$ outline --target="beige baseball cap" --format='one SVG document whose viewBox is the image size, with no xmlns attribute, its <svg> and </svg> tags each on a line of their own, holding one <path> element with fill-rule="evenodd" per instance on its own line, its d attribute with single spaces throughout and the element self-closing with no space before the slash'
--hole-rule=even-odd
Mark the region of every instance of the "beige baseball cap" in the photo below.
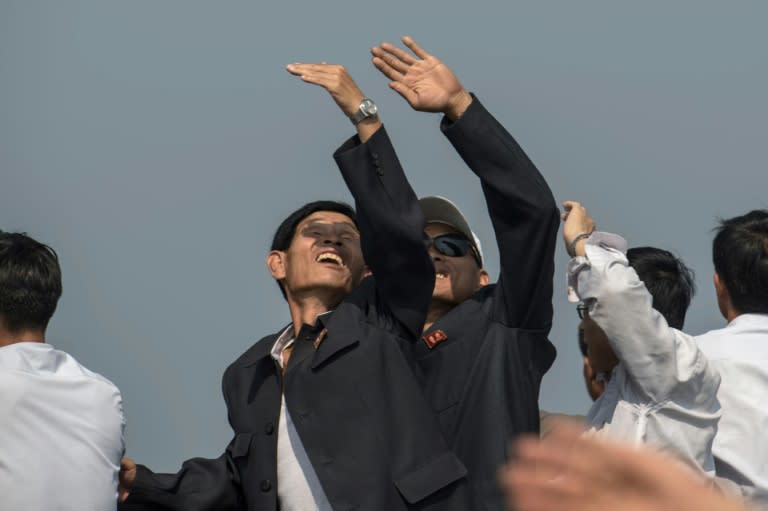
<svg viewBox="0 0 768 511">
<path fill-rule="evenodd" d="M 450 226 L 466 236 L 473 244 L 480 259 L 481 265 L 484 258 L 480 241 L 473 231 L 472 231 L 466 218 L 456 204 L 444 197 L 440 196 L 427 196 L 419 199 L 419 203 L 425 216 L 427 223 L 442 223 Z"/>
</svg>

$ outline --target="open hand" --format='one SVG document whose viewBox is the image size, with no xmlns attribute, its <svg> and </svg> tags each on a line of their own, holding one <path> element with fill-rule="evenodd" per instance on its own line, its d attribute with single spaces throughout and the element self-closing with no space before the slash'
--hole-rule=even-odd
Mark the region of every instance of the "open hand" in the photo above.
<svg viewBox="0 0 768 511">
<path fill-rule="evenodd" d="M 371 49 L 373 65 L 391 80 L 390 87 L 401 95 L 415 110 L 429 112 L 442 112 L 454 120 L 461 116 L 471 103 L 473 99 L 463 87 L 454 74 L 441 60 L 427 52 L 411 38 L 407 36 L 402 38 L 404 45 L 412 51 L 414 55 L 389 43 L 384 43 Z"/>
<path fill-rule="evenodd" d="M 323 63 L 296 63 L 285 66 L 288 72 L 299 77 L 305 82 L 317 85 L 326 89 L 345 114 L 350 117 L 358 111 L 360 104 L 365 97 L 343 65 Z"/>
<path fill-rule="evenodd" d="M 573 425 L 563 424 L 554 429 L 552 434 L 543 440 L 531 437 L 517 439 L 514 459 L 498 473 L 500 482 L 505 491 L 509 508 L 521 511 L 610 511 L 620 509 L 624 511 L 656 511 L 661 510 L 692 511 L 748 511 L 738 501 L 730 499 L 713 491 L 710 483 L 697 472 L 670 455 L 585 435 L 582 428 Z"/>
</svg>

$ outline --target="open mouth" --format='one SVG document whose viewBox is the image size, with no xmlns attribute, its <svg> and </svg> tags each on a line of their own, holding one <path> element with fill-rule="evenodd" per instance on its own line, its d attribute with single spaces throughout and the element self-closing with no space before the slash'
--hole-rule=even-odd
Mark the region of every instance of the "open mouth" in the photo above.
<svg viewBox="0 0 768 511">
<path fill-rule="evenodd" d="M 340 267 L 346 267 L 342 259 L 338 254 L 331 252 L 320 253 L 316 258 L 316 262 L 323 263 L 328 263 L 336 265 Z"/>
<path fill-rule="evenodd" d="M 435 275 L 436 277 L 436 279 L 440 279 L 440 280 L 449 278 L 447 273 L 438 271 Z"/>
</svg>

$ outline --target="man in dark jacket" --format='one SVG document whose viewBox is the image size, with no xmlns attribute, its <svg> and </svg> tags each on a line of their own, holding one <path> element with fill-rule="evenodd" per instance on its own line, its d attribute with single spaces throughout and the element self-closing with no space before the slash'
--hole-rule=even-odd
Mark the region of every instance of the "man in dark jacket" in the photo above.
<svg viewBox="0 0 768 511">
<path fill-rule="evenodd" d="M 423 243 L 424 216 L 375 111 L 342 67 L 325 64 L 290 65 L 288 71 L 327 89 L 345 114 L 356 123 L 358 135 L 345 142 L 334 156 L 357 205 L 357 213 L 336 203 L 312 203 L 292 214 L 278 229 L 266 263 L 288 302 L 292 322 L 282 331 L 263 338 L 227 368 L 223 380 L 223 391 L 234 436 L 224 455 L 215 460 L 189 459 L 178 474 L 156 474 L 126 459 L 121 477 L 123 509 L 294 511 L 319 510 L 467 510 L 465 470 L 440 433 L 438 425 L 402 347 L 419 339 L 434 284 L 434 270 Z M 367 276 L 366 264 L 375 277 Z"/>
<path fill-rule="evenodd" d="M 423 199 L 429 236 L 433 239 L 430 250 L 437 278 L 421 341 L 414 344 L 414 352 L 425 379 L 425 390 L 433 410 L 438 413 L 442 431 L 455 453 L 466 466 L 476 500 L 471 509 L 501 510 L 503 503 L 497 483 L 497 471 L 505 463 L 509 438 L 522 432 L 537 432 L 539 427 L 538 398 L 541 379 L 554 360 L 555 351 L 547 336 L 551 327 L 554 260 L 559 211 L 547 183 L 510 134 L 488 113 L 479 100 L 465 90 L 450 69 L 408 37 L 402 39 L 413 54 L 387 43 L 373 49 L 373 64 L 391 80 L 390 84 L 415 110 L 444 113 L 441 130 L 480 180 L 499 248 L 501 272 L 496 284 L 488 285 L 488 274 L 483 270 L 481 250 L 461 212 L 450 201 L 434 197 Z"/>
</svg>

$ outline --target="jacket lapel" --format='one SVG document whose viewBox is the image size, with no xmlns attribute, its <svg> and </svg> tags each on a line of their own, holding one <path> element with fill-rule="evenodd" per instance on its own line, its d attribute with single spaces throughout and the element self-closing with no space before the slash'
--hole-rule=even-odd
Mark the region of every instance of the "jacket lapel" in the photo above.
<svg viewBox="0 0 768 511">
<path fill-rule="evenodd" d="M 358 311 L 352 307 L 342 304 L 339 308 L 330 315 L 330 318 L 325 326 L 327 330 L 327 334 L 318 345 L 311 362 L 311 368 L 316 369 L 337 353 L 359 342 L 360 334 L 357 315 Z"/>
</svg>

